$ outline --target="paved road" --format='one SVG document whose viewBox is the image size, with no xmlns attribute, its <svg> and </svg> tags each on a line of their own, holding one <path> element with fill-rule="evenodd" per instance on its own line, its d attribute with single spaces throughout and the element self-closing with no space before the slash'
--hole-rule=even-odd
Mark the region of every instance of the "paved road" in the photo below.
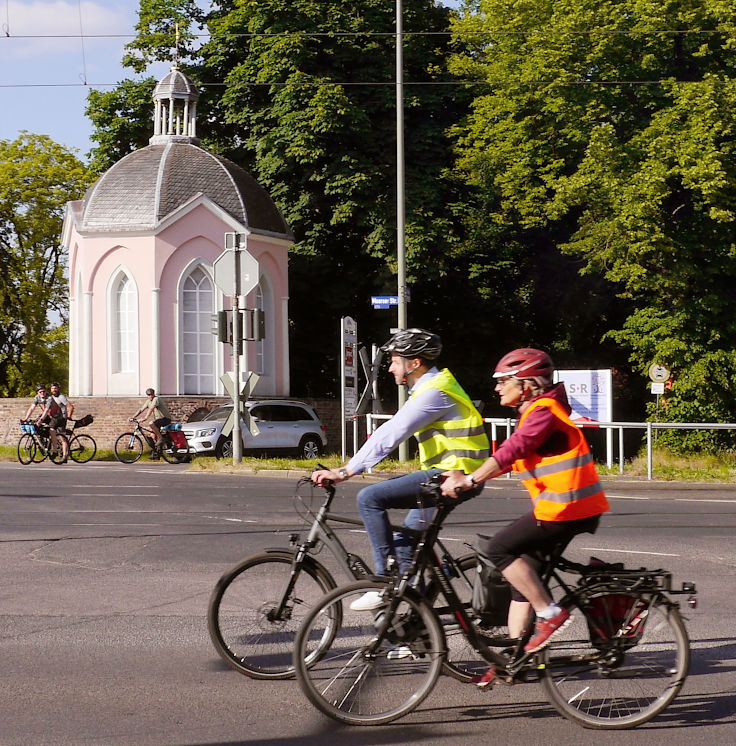
<svg viewBox="0 0 736 746">
<path fill-rule="evenodd" d="M 537 684 L 498 688 L 486 694 L 443 676 L 423 706 L 400 722 L 378 728 L 347 728 L 321 717 L 303 698 L 295 682 L 257 682 L 241 676 L 222 665 L 208 640 L 205 612 L 209 594 L 218 576 L 239 558 L 268 546 L 283 545 L 300 523 L 293 506 L 294 479 L 203 474 L 164 464 L 121 465 L 101 463 L 61 466 L 2 463 L 0 471 L 0 745 L 144 746 L 166 744 L 290 746 L 294 744 L 378 745 L 389 744 L 588 744 L 592 738 L 602 744 L 694 744 L 735 743 L 736 579 L 736 488 L 615 482 L 606 485 L 614 509 L 597 535 L 577 538 L 571 555 L 582 560 L 592 554 L 631 565 L 664 566 L 674 571 L 676 581 L 695 580 L 699 589 L 699 608 L 687 616 L 694 652 L 691 674 L 674 705 L 654 722 L 632 732 L 592 734 L 556 715 Z M 443 535 L 460 546 L 478 531 L 491 532 L 528 508 L 528 500 L 518 482 L 501 478 L 451 516 Z M 362 533 L 346 529 L 342 534 L 347 545 L 364 554 L 367 544 Z M 355 480 L 346 486 L 340 512 L 354 514 Z"/>
</svg>

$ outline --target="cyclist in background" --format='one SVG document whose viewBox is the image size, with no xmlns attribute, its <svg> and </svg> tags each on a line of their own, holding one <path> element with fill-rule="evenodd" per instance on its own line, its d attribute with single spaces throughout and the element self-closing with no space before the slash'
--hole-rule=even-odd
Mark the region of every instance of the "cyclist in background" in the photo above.
<svg viewBox="0 0 736 746">
<path fill-rule="evenodd" d="M 537 616 L 534 633 L 523 649 L 528 653 L 540 650 L 572 621 L 569 612 L 555 604 L 542 584 L 536 570 L 524 555 L 539 550 L 549 550 L 559 543 L 568 543 L 578 533 L 595 531 L 601 514 L 610 508 L 599 482 L 593 458 L 584 435 L 569 417 L 571 411 L 563 383 L 552 384 L 553 363 L 546 351 L 530 348 L 521 348 L 508 353 L 497 364 L 493 376 L 496 380 L 495 389 L 502 405 L 515 408 L 520 416 L 518 428 L 483 465 L 467 476 L 457 471 L 447 471 L 442 493 L 449 496 L 512 470 L 518 472 L 532 499 L 534 509 L 488 539 L 481 540 L 479 549 L 503 574 L 513 587 L 508 623 L 510 637 L 520 637 L 526 627 L 531 605 Z M 493 668 L 476 682 L 480 688 L 492 686 L 495 676 Z"/>
<path fill-rule="evenodd" d="M 45 409 L 48 398 L 46 387 L 43 383 L 36 386 L 36 395 L 30 405 L 23 419 L 28 421 L 36 408 L 41 407 L 42 410 Z"/>
<path fill-rule="evenodd" d="M 51 392 L 43 411 L 36 424 L 48 424 L 52 448 L 57 450 L 58 444 L 57 431 L 64 431 L 66 427 L 67 421 L 72 415 L 74 410 L 74 406 L 65 395 L 61 393 L 59 382 L 52 382 L 50 385 Z M 62 439 L 62 446 L 66 452 L 68 443 L 65 439 Z M 68 455 L 65 451 L 63 454 L 63 460 L 66 461 Z"/>
<path fill-rule="evenodd" d="M 380 426 L 345 466 L 339 469 L 317 470 L 312 475 L 312 480 L 319 485 L 326 481 L 341 482 L 361 473 L 379 462 L 413 434 L 417 439 L 422 470 L 365 487 L 358 492 L 357 501 L 373 551 L 376 575 L 386 576 L 388 556 L 396 557 L 402 573 L 410 564 L 413 541 L 403 534 L 393 535 L 387 513 L 388 508 L 411 508 L 403 524 L 417 530 L 432 518 L 434 508 L 417 508 L 420 484 L 436 474 L 453 469 L 464 475 L 480 467 L 489 452 L 489 444 L 481 416 L 466 393 L 447 368 L 439 371 L 435 364 L 443 346 L 438 335 L 416 328 L 398 331 L 381 349 L 392 357 L 389 369 L 397 383 L 409 386 L 409 399 L 393 418 Z M 355 610 L 376 609 L 384 603 L 379 592 L 369 591 L 350 605 Z"/>
<path fill-rule="evenodd" d="M 171 414 L 166 404 L 160 397 L 156 396 L 154 388 L 148 388 L 146 391 L 147 398 L 130 420 L 137 418 L 143 411 L 147 410 L 146 414 L 139 422 L 144 423 L 152 417 L 151 428 L 154 434 L 155 442 L 156 447 L 152 456 L 153 459 L 158 459 L 163 440 L 160 428 L 171 423 Z"/>
</svg>

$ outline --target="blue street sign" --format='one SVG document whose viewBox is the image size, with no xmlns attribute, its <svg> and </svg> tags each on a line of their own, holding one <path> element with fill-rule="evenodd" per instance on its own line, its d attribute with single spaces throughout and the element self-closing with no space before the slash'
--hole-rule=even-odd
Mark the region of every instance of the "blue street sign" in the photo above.
<svg viewBox="0 0 736 746">
<path fill-rule="evenodd" d="M 390 296 L 371 296 L 371 303 L 374 309 L 386 309 L 392 306 L 398 306 L 398 296 Z"/>
</svg>

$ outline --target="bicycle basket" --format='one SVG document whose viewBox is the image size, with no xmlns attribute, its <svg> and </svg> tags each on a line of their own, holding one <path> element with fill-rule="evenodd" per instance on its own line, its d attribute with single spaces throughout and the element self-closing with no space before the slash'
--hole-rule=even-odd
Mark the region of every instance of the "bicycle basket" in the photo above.
<svg viewBox="0 0 736 746">
<path fill-rule="evenodd" d="M 477 570 L 474 579 L 471 605 L 473 610 L 480 618 L 483 624 L 491 626 L 502 626 L 506 624 L 511 600 L 511 587 L 497 568 L 485 557 L 477 555 Z"/>
<path fill-rule="evenodd" d="M 623 593 L 610 593 L 593 598 L 586 617 L 592 642 L 596 644 L 618 638 L 625 638 L 636 642 L 643 633 L 648 612 L 647 603 L 637 596 Z"/>
<path fill-rule="evenodd" d="M 94 419 L 92 415 L 89 414 L 75 421 L 75 427 L 85 427 L 93 423 Z"/>
</svg>

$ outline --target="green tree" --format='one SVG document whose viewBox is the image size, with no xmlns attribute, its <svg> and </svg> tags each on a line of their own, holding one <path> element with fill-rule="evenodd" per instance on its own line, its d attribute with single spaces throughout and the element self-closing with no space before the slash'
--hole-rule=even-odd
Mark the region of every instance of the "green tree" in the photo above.
<svg viewBox="0 0 736 746">
<path fill-rule="evenodd" d="M 59 240 L 65 204 L 82 196 L 90 180 L 86 168 L 73 152 L 54 142 L 47 136 L 22 133 L 15 141 L 0 141 L 0 254 L 2 265 L 0 280 L 0 396 L 28 395 L 37 381 L 66 378 L 68 365 L 66 330 L 68 295 L 64 276 L 65 256 Z"/>
<path fill-rule="evenodd" d="M 272 195 L 297 237 L 290 263 L 292 335 L 292 382 L 296 390 L 318 393 L 335 390 L 338 318 L 345 313 L 358 317 L 362 339 L 384 339 L 396 318 L 370 309 L 370 294 L 396 292 L 395 187 L 395 67 L 394 4 L 378 0 L 345 3 L 341 0 L 268 0 L 213 3 L 210 12 L 200 16 L 184 0 L 161 3 L 141 0 L 139 34 L 129 45 L 125 63 L 140 73 L 146 63 L 172 58 L 174 20 L 182 27 L 187 18 L 206 27 L 212 38 L 201 50 L 188 45 L 184 70 L 201 86 L 198 129 L 204 147 L 227 156 L 251 172 Z M 440 85 L 450 80 L 444 65 L 449 47 L 449 11 L 430 0 L 404 0 L 404 22 L 407 237 L 408 276 L 412 286 L 411 323 L 425 323 L 437 317 L 437 287 L 441 278 L 465 276 L 460 263 L 451 257 L 459 222 L 451 206 L 459 200 L 453 184 L 443 176 L 453 160 L 445 128 L 457 118 L 457 87 Z M 147 109 L 148 83 L 126 81 L 109 93 L 90 96 L 88 112 L 95 126 L 94 170 L 103 170 L 132 149 L 147 144 L 150 113 Z M 325 356 L 313 356 L 315 331 L 324 341 Z"/>
<path fill-rule="evenodd" d="M 628 314 L 625 319 L 608 319 L 608 340 L 628 348 L 633 365 L 643 374 L 653 361 L 668 365 L 678 375 L 665 416 L 702 420 L 693 404 L 698 362 L 713 356 L 719 365 L 730 365 L 736 345 L 736 301 L 728 289 L 736 279 L 734 266 L 734 66 L 732 29 L 736 10 L 720 0 L 657 2 L 653 0 L 549 0 L 509 3 L 502 0 L 480 0 L 468 4 L 454 28 L 464 47 L 450 65 L 457 75 L 487 82 L 487 88 L 474 98 L 471 115 L 456 130 L 459 174 L 482 196 L 488 211 L 486 223 L 525 236 L 532 232 L 578 261 L 589 278 L 604 277 L 617 288 Z M 732 420 L 736 411 L 736 369 L 728 369 L 726 389 L 708 410 L 715 418 Z M 538 246 L 526 243 L 517 253 L 536 262 Z M 576 299 L 582 307 L 595 313 L 586 296 Z"/>
<path fill-rule="evenodd" d="M 151 114 L 152 108 L 152 94 L 157 81 L 153 78 L 149 77 L 142 80 L 125 80 L 109 91 L 91 90 L 87 97 L 86 115 L 90 120 L 94 128 L 91 139 L 98 144 L 90 151 L 90 170 L 97 175 L 101 174 L 126 155 L 146 145 L 152 134 Z"/>
<path fill-rule="evenodd" d="M 346 3 L 341 0 L 261 0 L 220 4 L 220 11 L 207 20 L 212 39 L 202 50 L 205 62 L 204 78 L 226 83 L 220 105 L 225 118 L 241 132 L 245 164 L 276 200 L 297 238 L 290 267 L 292 322 L 292 380 L 297 390 L 334 391 L 337 321 L 343 313 L 356 316 L 363 339 L 384 338 L 393 319 L 375 314 L 369 306 L 370 294 L 396 292 L 395 189 L 396 143 L 394 4 L 380 0 Z M 448 12 L 428 0 L 408 0 L 404 4 L 404 52 L 407 93 L 405 106 L 407 210 L 407 266 L 412 288 L 412 319 L 436 305 L 437 278 L 446 272 L 446 247 L 452 239 L 452 215 L 446 208 L 450 191 L 441 171 L 450 164 L 450 149 L 444 130 L 455 114 L 454 89 L 433 84 L 446 80 L 447 37 L 422 35 L 448 29 Z M 316 362 L 313 352 L 315 328 L 324 339 L 327 355 Z"/>
</svg>

